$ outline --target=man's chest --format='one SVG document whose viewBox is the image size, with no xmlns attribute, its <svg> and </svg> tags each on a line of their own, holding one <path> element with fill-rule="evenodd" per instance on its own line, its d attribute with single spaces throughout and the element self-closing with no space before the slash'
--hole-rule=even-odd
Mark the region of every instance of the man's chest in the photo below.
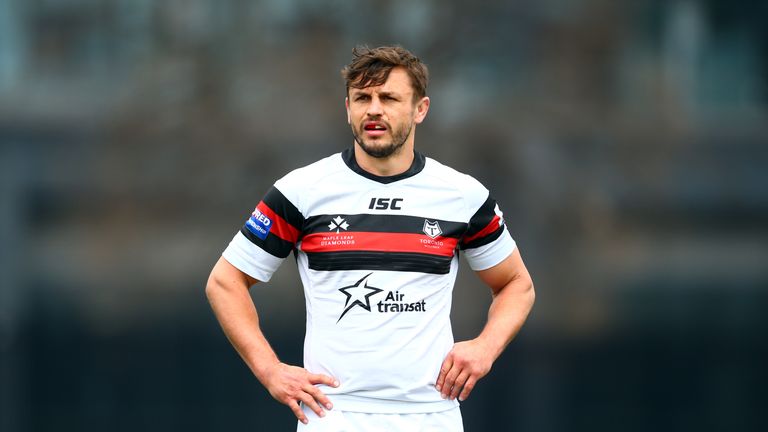
<svg viewBox="0 0 768 432">
<path fill-rule="evenodd" d="M 310 256 L 310 267 L 321 269 L 334 267 L 354 268 L 365 262 L 369 267 L 374 260 L 380 268 L 421 269 L 428 268 L 430 273 L 445 273 L 454 254 L 459 240 L 467 229 L 467 217 L 464 202 L 460 195 L 447 188 L 422 187 L 411 185 L 400 187 L 338 188 L 311 195 L 305 207 L 307 214 L 302 230 L 299 249 Z"/>
</svg>

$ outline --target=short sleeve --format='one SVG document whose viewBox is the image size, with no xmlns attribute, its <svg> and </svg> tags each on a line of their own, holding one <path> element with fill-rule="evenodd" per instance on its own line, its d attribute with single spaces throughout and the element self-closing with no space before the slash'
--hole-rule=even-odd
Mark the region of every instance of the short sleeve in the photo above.
<svg viewBox="0 0 768 432">
<path fill-rule="evenodd" d="M 505 259 L 514 251 L 516 244 L 508 231 L 504 222 L 503 214 L 495 200 L 489 196 L 471 217 L 466 230 L 459 243 L 459 248 L 464 252 L 471 269 L 477 271 L 487 269 L 496 265 Z"/>
<path fill-rule="evenodd" d="M 297 207 L 274 185 L 259 203 L 238 233 L 234 237 L 222 255 L 231 264 L 248 275 L 262 282 L 267 282 L 285 258 L 290 254 L 299 238 L 304 222 L 304 218 Z"/>
</svg>

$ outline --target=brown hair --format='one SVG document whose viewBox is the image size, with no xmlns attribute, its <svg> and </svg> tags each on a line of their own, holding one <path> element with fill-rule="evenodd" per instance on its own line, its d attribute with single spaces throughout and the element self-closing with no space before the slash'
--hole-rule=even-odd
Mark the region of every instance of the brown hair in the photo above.
<svg viewBox="0 0 768 432">
<path fill-rule="evenodd" d="M 347 94 L 350 88 L 363 88 L 381 85 L 385 83 L 392 69 L 396 67 L 404 67 L 411 79 L 412 86 L 414 90 L 414 100 L 426 96 L 426 89 L 428 82 L 428 71 L 426 65 L 410 52 L 400 46 L 384 46 L 370 49 L 366 46 L 357 46 L 352 50 L 353 58 L 351 62 L 342 69 L 341 74 L 345 81 Z"/>
</svg>

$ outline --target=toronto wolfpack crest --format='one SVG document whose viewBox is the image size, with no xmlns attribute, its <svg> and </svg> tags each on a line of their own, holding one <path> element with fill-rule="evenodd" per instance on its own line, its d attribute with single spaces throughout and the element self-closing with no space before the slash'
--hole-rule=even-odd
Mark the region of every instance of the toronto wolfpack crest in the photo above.
<svg viewBox="0 0 768 432">
<path fill-rule="evenodd" d="M 442 231 L 437 220 L 433 222 L 425 219 L 423 231 L 426 235 L 433 239 L 442 234 Z"/>
</svg>

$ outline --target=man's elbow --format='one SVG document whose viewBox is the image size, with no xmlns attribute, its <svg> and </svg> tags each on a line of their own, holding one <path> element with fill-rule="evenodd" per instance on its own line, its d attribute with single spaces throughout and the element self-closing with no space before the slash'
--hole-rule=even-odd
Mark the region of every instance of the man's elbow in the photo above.
<svg viewBox="0 0 768 432">
<path fill-rule="evenodd" d="M 209 301 L 213 301 L 213 298 L 227 292 L 232 288 L 234 284 L 232 281 L 237 280 L 232 277 L 233 276 L 228 274 L 227 269 L 222 266 L 221 263 L 217 263 L 212 270 L 206 283 L 205 293 Z"/>
<path fill-rule="evenodd" d="M 534 305 L 535 301 L 536 293 L 535 295 L 535 290 L 532 279 L 529 277 L 526 284 L 527 288 L 526 292 L 528 299 L 530 307 Z"/>
<path fill-rule="evenodd" d="M 528 304 L 529 310 L 535 302 L 535 290 L 532 279 L 527 275 L 519 275 L 515 280 L 515 293 L 518 298 L 519 299 Z"/>
<path fill-rule="evenodd" d="M 212 271 L 206 283 L 205 289 L 205 293 L 207 298 L 209 302 L 222 290 L 222 285 L 219 280 L 216 276 L 214 271 Z"/>
</svg>

